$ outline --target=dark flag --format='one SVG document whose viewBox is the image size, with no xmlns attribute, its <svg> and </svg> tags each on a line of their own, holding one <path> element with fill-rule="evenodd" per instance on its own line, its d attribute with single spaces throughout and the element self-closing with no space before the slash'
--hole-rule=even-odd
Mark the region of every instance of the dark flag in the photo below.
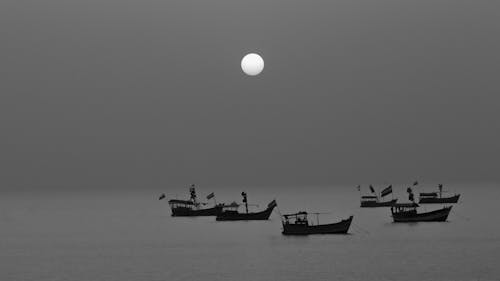
<svg viewBox="0 0 500 281">
<path fill-rule="evenodd" d="M 375 191 L 372 185 L 369 186 L 369 187 L 372 193 L 375 193 Z"/>
<path fill-rule="evenodd" d="M 359 184 L 357 187 L 358 191 L 361 191 L 361 186 Z"/>
<path fill-rule="evenodd" d="M 412 190 L 409 186 L 407 189 L 407 193 L 409 194 L 408 197 L 409 195 L 409 200 L 413 202 L 414 202 L 414 195 Z"/>
<path fill-rule="evenodd" d="M 158 201 L 159 200 L 161 200 L 166 198 L 166 196 L 163 192 L 159 197 Z"/>
<path fill-rule="evenodd" d="M 413 187 L 414 186 L 418 185 L 418 181 L 416 181 L 413 183 Z"/>
<path fill-rule="evenodd" d="M 214 197 L 214 195 L 215 197 L 214 192 L 210 193 L 210 194 L 206 196 L 207 201 L 208 200 Z"/>
<path fill-rule="evenodd" d="M 383 197 L 387 195 L 392 193 L 392 185 L 389 185 L 388 187 L 383 190 L 382 189 L 381 196 L 382 197 Z"/>
<path fill-rule="evenodd" d="M 409 200 L 413 202 L 414 202 L 414 194 L 413 193 L 409 193 Z"/>
</svg>

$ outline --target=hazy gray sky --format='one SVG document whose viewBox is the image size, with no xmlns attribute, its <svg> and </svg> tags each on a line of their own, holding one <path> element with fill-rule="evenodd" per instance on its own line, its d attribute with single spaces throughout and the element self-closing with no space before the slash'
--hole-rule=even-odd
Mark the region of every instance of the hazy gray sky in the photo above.
<svg viewBox="0 0 500 281">
<path fill-rule="evenodd" d="M 260 0 L 167 0 L 86 0 L 2 0 L 0 5 L 0 182 L 2 187 L 51 186 L 70 187 L 144 187 L 185 185 L 190 183 L 232 185 L 269 185 L 387 182 L 396 181 L 478 181 L 499 180 L 500 128 L 500 1 L 392 1 L 352 0 L 330 1 Z M 267 64 L 259 77 L 244 76 L 240 69 L 240 59 L 248 52 L 259 52 Z"/>
</svg>

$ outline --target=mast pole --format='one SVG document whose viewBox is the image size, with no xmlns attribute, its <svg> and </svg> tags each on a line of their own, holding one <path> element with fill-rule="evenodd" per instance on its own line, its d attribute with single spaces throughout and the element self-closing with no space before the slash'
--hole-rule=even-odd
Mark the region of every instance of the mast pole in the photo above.
<svg viewBox="0 0 500 281">
<path fill-rule="evenodd" d="M 358 185 L 357 187 L 359 195 L 360 201 L 360 202 L 362 201 L 361 198 L 362 200 L 361 196 L 362 198 L 361 193 L 361 185 Z"/>
<path fill-rule="evenodd" d="M 243 202 L 245 203 L 246 212 L 248 215 L 248 203 L 247 196 L 246 192 L 242 192 L 241 194 L 243 198 Z"/>
</svg>

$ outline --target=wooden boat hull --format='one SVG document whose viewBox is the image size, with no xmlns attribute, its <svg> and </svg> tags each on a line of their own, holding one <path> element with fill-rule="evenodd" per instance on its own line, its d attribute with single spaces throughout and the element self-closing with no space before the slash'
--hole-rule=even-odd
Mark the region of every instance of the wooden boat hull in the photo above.
<svg viewBox="0 0 500 281">
<path fill-rule="evenodd" d="M 268 220 L 274 208 L 274 206 L 272 207 L 260 212 L 248 213 L 241 213 L 234 211 L 224 211 L 218 214 L 216 218 L 217 221 L 236 221 L 263 220 Z"/>
<path fill-rule="evenodd" d="M 440 197 L 442 198 L 436 197 L 422 197 L 419 199 L 419 203 L 422 204 L 450 204 L 457 203 L 459 199 L 460 195 L 461 194 L 458 194 L 451 197 Z"/>
<path fill-rule="evenodd" d="M 394 199 L 392 200 L 383 202 L 369 201 L 361 201 L 361 205 L 359 205 L 363 208 L 370 207 L 390 207 L 394 205 L 397 201 L 399 199 Z"/>
<path fill-rule="evenodd" d="M 221 213 L 222 211 L 222 206 L 215 206 L 215 207 L 203 209 L 195 209 L 184 207 L 176 207 L 171 209 L 172 213 L 171 215 L 174 217 L 183 217 L 204 216 L 215 216 Z"/>
<path fill-rule="evenodd" d="M 283 223 L 283 228 L 282 235 L 298 235 L 321 234 L 346 234 L 350 227 L 351 223 L 353 219 L 353 215 L 348 218 L 337 223 L 318 225 L 311 225 L 289 224 Z"/>
<path fill-rule="evenodd" d="M 445 207 L 441 209 L 429 212 L 422 213 L 418 213 L 414 211 L 393 212 L 392 215 L 394 222 L 438 222 L 442 222 L 446 221 L 449 214 L 452 208 L 451 206 L 449 207 Z"/>
</svg>

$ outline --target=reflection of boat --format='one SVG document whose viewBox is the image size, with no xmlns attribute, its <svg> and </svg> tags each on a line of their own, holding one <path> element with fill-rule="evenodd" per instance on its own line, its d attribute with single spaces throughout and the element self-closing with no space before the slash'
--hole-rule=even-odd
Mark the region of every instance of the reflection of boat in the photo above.
<svg viewBox="0 0 500 281">
<path fill-rule="evenodd" d="M 446 221 L 452 207 L 451 206 L 440 209 L 433 211 L 421 213 L 418 213 L 416 209 L 420 206 L 415 203 L 400 203 L 395 205 L 391 207 L 391 211 L 394 222 L 441 222 Z"/>
<path fill-rule="evenodd" d="M 216 221 L 228 221 L 249 220 L 268 220 L 273 210 L 277 205 L 276 201 L 274 200 L 270 202 L 265 210 L 258 212 L 249 212 L 248 207 L 247 196 L 245 192 L 242 192 L 243 202 L 245 203 L 246 211 L 245 213 L 238 212 L 239 204 L 234 203 L 232 204 L 223 206 L 223 211 L 217 214 Z"/>
<path fill-rule="evenodd" d="M 420 193 L 419 196 L 419 203 L 424 204 L 448 204 L 457 203 L 459 199 L 460 195 L 461 194 L 455 194 L 454 196 L 448 197 L 443 197 L 443 190 L 442 192 L 443 185 L 439 183 L 438 188 L 439 188 L 439 192 Z"/>
<path fill-rule="evenodd" d="M 354 216 L 351 216 L 347 219 L 341 221 L 337 223 L 325 224 L 319 224 L 319 218 L 316 225 L 310 224 L 307 215 L 309 214 L 306 212 L 297 212 L 299 213 L 283 215 L 282 220 L 283 229 L 282 234 L 287 235 L 297 235 L 320 234 L 346 234 L 348 231 L 350 226 Z M 314 214 L 319 215 L 319 213 L 312 213 Z"/>
<path fill-rule="evenodd" d="M 375 195 L 361 196 L 360 205 L 362 207 L 389 207 L 393 205 L 397 202 L 397 199 L 393 199 L 386 201 L 380 201 L 382 198 L 390 194 L 392 194 L 392 185 L 390 185 L 384 189 L 380 192 L 380 197 L 377 195 Z M 369 187 L 372 194 L 377 194 L 374 188 L 371 184 Z M 358 191 L 361 191 L 361 187 L 359 185 L 358 187 Z"/>
<path fill-rule="evenodd" d="M 190 190 L 190 200 L 183 200 L 173 199 L 168 201 L 172 212 L 172 216 L 215 216 L 221 212 L 223 208 L 223 204 L 215 204 L 215 206 L 210 208 L 205 208 L 201 207 L 206 203 L 201 203 L 197 201 L 197 197 L 194 185 L 191 185 Z M 214 198 L 214 193 L 212 193 L 207 196 L 207 199 L 211 199 Z"/>
</svg>

